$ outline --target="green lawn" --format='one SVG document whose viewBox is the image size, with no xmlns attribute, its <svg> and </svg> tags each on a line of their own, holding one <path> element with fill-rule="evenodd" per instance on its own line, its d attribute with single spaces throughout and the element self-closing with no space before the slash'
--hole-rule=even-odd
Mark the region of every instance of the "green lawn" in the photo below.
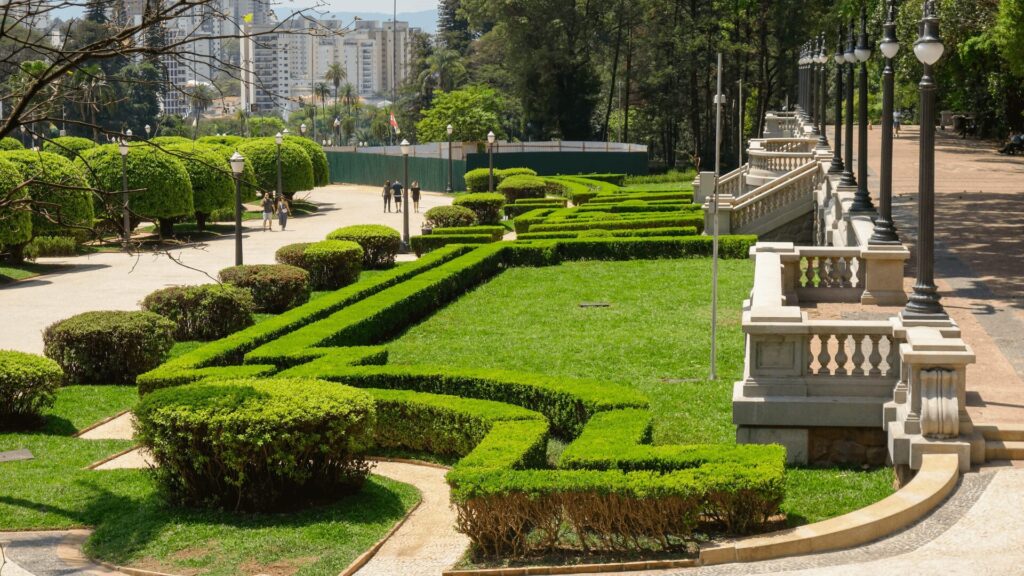
<svg viewBox="0 0 1024 576">
<path fill-rule="evenodd" d="M 360 494 L 326 505 L 291 514 L 259 515 L 171 508 L 164 503 L 148 473 L 140 470 L 90 471 L 84 467 L 107 456 L 133 446 L 131 441 L 91 441 L 72 438 L 73 433 L 96 421 L 131 407 L 138 398 L 135 387 L 111 386 L 76 386 L 60 389 L 55 406 L 48 413 L 45 429 L 29 434 L 0 434 L 0 451 L 28 448 L 35 456 L 35 460 L 0 464 L 0 530 L 53 529 L 88 526 L 97 528 L 85 547 L 88 554 L 116 563 L 178 573 L 224 575 L 266 573 L 295 573 L 305 575 L 335 575 L 391 528 L 420 498 L 414 487 L 373 476 Z"/>
<path fill-rule="evenodd" d="M 29 262 L 18 264 L 0 264 L 0 285 L 16 281 L 32 278 L 62 269 L 64 266 L 51 264 L 40 264 Z"/>
<path fill-rule="evenodd" d="M 748 296 L 754 267 L 749 260 L 720 261 L 719 338 L 719 380 L 708 381 L 711 262 L 707 259 L 649 261 L 568 263 L 554 268 L 514 268 L 465 296 L 388 345 L 391 364 L 428 364 L 510 369 L 600 379 L 635 387 L 651 398 L 656 443 L 734 443 L 734 427 L 731 422 L 731 384 L 742 377 L 744 341 L 740 321 L 742 300 Z M 862 473 L 835 469 L 793 469 L 788 480 L 788 498 L 784 507 L 794 525 L 819 520 L 860 508 L 891 493 L 891 470 Z M 608 302 L 608 308 L 580 308 L 580 302 Z"/>
</svg>

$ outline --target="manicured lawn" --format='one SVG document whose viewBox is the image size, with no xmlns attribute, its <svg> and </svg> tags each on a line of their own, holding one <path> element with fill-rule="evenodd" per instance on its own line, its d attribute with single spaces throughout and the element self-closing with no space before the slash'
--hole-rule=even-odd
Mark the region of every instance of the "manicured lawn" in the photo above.
<svg viewBox="0 0 1024 576">
<path fill-rule="evenodd" d="M 39 264 L 30 262 L 26 262 L 21 264 L 0 264 L 0 285 L 15 281 L 29 279 L 61 269 L 64 266 L 49 264 Z"/>
<path fill-rule="evenodd" d="M 655 443 L 733 443 L 735 439 L 731 416 L 731 384 L 742 377 L 744 341 L 740 321 L 742 300 L 749 294 L 754 266 L 748 261 L 722 261 L 720 271 L 718 380 L 708 380 L 711 264 L 708 259 L 570 263 L 551 268 L 514 268 L 455 302 L 388 345 L 391 364 L 426 364 L 511 369 L 569 376 L 595 378 L 636 387 L 649 397 L 655 418 Z M 879 500 L 891 493 L 891 471 L 858 472 L 830 469 L 793 469 L 788 480 L 788 498 L 784 507 L 794 525 L 831 517 Z M 608 302 L 608 308 L 580 308 L 580 302 Z"/>
<path fill-rule="evenodd" d="M 326 505 L 291 514 L 259 515 L 171 508 L 164 502 L 148 472 L 140 470 L 88 471 L 85 466 L 132 446 L 132 441 L 94 441 L 74 439 L 73 434 L 91 423 L 131 407 L 138 400 L 136 388 L 120 386 L 76 386 L 62 389 L 43 429 L 34 433 L 0 434 L 0 451 L 28 448 L 35 455 L 35 460 L 0 464 L 0 530 L 59 529 L 82 526 L 96 526 L 96 531 L 86 545 L 86 553 L 113 562 L 179 573 L 228 574 L 286 573 L 335 575 L 382 536 L 419 500 L 419 494 L 413 487 L 372 476 L 360 494 Z"/>
</svg>

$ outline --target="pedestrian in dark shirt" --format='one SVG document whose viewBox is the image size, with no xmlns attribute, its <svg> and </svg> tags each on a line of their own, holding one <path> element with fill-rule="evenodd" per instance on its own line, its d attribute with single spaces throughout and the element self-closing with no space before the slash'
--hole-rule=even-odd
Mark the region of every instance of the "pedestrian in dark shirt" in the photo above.
<svg viewBox="0 0 1024 576">
<path fill-rule="evenodd" d="M 403 186 L 400 181 L 396 180 L 392 185 L 392 188 L 394 200 L 398 213 L 402 211 L 402 196 Z"/>
<path fill-rule="evenodd" d="M 385 182 L 383 189 L 384 211 L 389 213 L 391 210 L 391 198 L 392 200 L 391 181 L 389 180 Z"/>
<path fill-rule="evenodd" d="M 421 190 L 420 185 L 418 181 L 413 181 L 411 187 L 412 200 L 415 212 L 418 213 L 419 211 L 419 205 Z"/>
</svg>

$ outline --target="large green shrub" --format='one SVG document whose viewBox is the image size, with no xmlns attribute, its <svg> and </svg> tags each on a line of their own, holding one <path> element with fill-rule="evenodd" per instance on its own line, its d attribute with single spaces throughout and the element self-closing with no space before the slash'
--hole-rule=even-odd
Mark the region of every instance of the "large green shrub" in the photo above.
<svg viewBox="0 0 1024 576">
<path fill-rule="evenodd" d="M 355 242 L 361 246 L 364 252 L 363 269 L 377 269 L 388 268 L 394 265 L 395 259 L 401 248 L 401 236 L 397 231 L 387 225 L 356 225 L 340 228 L 328 234 L 327 238 L 334 240 L 346 240 Z"/>
<path fill-rule="evenodd" d="M 0 154 L 4 158 L 17 165 L 23 179 L 32 182 L 27 189 L 32 202 L 32 236 L 52 234 L 69 234 L 73 228 L 91 228 L 94 216 L 92 194 L 79 168 L 66 158 L 53 153 L 19 150 Z"/>
<path fill-rule="evenodd" d="M 311 286 L 314 290 L 334 290 L 355 282 L 361 273 L 364 252 L 360 245 L 354 242 L 339 240 L 325 240 L 310 245 L 306 248 L 303 257 L 305 264 L 305 268 L 309 271 Z"/>
<path fill-rule="evenodd" d="M 468 208 L 461 206 L 439 206 L 429 209 L 424 215 L 425 221 L 434 228 L 447 227 L 460 227 L 471 226 L 477 223 L 476 213 Z"/>
<path fill-rule="evenodd" d="M 56 391 L 62 383 L 63 373 L 59 365 L 48 358 L 16 351 L 0 350 L 0 430 L 8 430 L 32 426 L 39 423 L 42 411 L 53 404 Z"/>
<path fill-rule="evenodd" d="M 130 211 L 141 218 L 160 221 L 162 233 L 169 234 L 174 219 L 194 214 L 192 187 L 187 170 L 180 160 L 156 148 L 141 144 L 131 145 L 126 161 Z M 92 185 L 102 196 L 97 212 L 117 222 L 121 217 L 122 161 L 117 145 L 105 145 L 83 152 L 76 162 Z"/>
<path fill-rule="evenodd" d="M 79 254 L 79 244 L 75 237 L 71 236 L 34 236 L 31 242 L 24 246 L 23 255 L 27 260 L 34 260 L 41 257 L 64 257 L 75 256 Z"/>
<path fill-rule="evenodd" d="M 309 273 L 302 268 L 284 264 L 274 265 L 245 265 L 226 268 L 220 271 L 219 277 L 222 282 L 249 290 L 253 298 L 257 312 L 278 314 L 307 302 L 310 296 Z"/>
<path fill-rule="evenodd" d="M 196 221 L 201 231 L 204 227 L 208 216 L 216 210 L 231 208 L 234 204 L 234 186 L 231 168 L 226 159 L 212 146 L 190 143 L 184 144 L 172 144 L 164 148 L 167 152 L 182 161 L 188 173 L 193 192 L 193 203 Z"/>
<path fill-rule="evenodd" d="M 218 339 L 249 326 L 254 323 L 255 304 L 251 293 L 246 289 L 229 285 L 209 284 L 194 286 L 173 286 L 157 290 L 147 295 L 141 303 L 142 309 L 164 316 L 175 323 L 174 338 L 179 341 L 201 340 L 206 341 Z"/>
<path fill-rule="evenodd" d="M 15 260 L 20 260 L 22 246 L 32 238 L 32 213 L 28 203 L 29 195 L 27 187 L 21 187 L 24 182 L 17 165 L 6 159 L 0 157 L 0 191 L 4 191 L 11 202 L 8 206 L 0 209 L 0 247 L 11 250 Z M 9 194 L 5 191 L 14 191 Z"/>
<path fill-rule="evenodd" d="M 43 333 L 45 355 L 54 360 L 61 366 L 69 382 L 84 384 L 134 384 L 137 375 L 151 370 L 163 362 L 174 342 L 175 324 L 162 316 L 146 311 L 94 311 L 80 314 L 48 326 Z"/>
<path fill-rule="evenodd" d="M 488 191 L 490 171 L 488 168 L 480 168 L 467 171 L 464 178 L 468 192 L 484 192 Z M 505 178 L 520 176 L 538 176 L 534 170 L 527 168 L 509 168 L 507 169 L 494 169 L 494 185 L 496 190 Z"/>
<path fill-rule="evenodd" d="M 307 263 L 305 257 L 305 251 L 312 243 L 295 243 L 283 246 L 275 252 L 275 259 L 278 263 L 297 267 L 303 269 L 307 269 Z"/>
<path fill-rule="evenodd" d="M 514 203 L 521 199 L 531 199 L 544 198 L 547 191 L 547 185 L 544 180 L 535 176 L 523 175 L 516 175 L 504 178 L 501 184 L 497 187 L 497 191 L 503 194 L 507 203 Z"/>
<path fill-rule="evenodd" d="M 76 159 L 82 151 L 94 148 L 98 145 L 91 140 L 86 138 L 71 136 L 62 136 L 44 142 L 42 146 L 42 151 L 60 155 L 72 161 Z"/>
<path fill-rule="evenodd" d="M 234 135 L 224 135 L 220 136 L 205 136 L 198 138 L 198 142 L 209 144 L 225 146 L 233 150 L 238 145 L 245 140 L 243 137 Z"/>
<path fill-rule="evenodd" d="M 146 396 L 134 411 L 139 439 L 155 457 L 157 481 L 174 500 L 189 505 L 221 507 L 236 510 L 267 511 L 337 498 L 360 488 L 370 468 L 362 456 L 371 444 L 375 423 L 375 405 L 368 393 L 334 383 L 312 380 L 277 379 L 216 381 L 156 391 Z"/>
<path fill-rule="evenodd" d="M 326 154 L 321 145 L 310 139 L 304 137 L 292 136 L 285 136 L 283 141 L 296 144 L 303 148 L 310 158 L 312 164 L 315 186 L 325 186 L 330 184 L 329 172 L 329 168 Z"/>
<path fill-rule="evenodd" d="M 152 138 L 147 141 L 150 144 L 160 147 L 164 147 L 172 145 L 189 145 L 193 143 L 192 139 L 181 136 L 160 136 Z"/>
<path fill-rule="evenodd" d="M 242 174 L 240 178 L 242 182 L 242 198 L 243 202 L 250 202 L 257 199 L 259 191 L 255 170 L 250 159 L 245 158 Z M 221 155 L 230 167 L 230 160 L 236 150 L 236 145 L 224 145 L 209 141 L 203 143 L 206 148 Z M 233 207 L 233 202 L 232 207 L 226 210 L 216 210 L 216 214 L 229 214 L 226 220 L 233 220 L 234 216 Z M 232 180 L 232 186 L 234 186 L 234 176 L 232 171 L 229 176 Z M 228 136 L 213 138 L 229 138 Z"/>
<path fill-rule="evenodd" d="M 459 195 L 453 202 L 453 205 L 467 208 L 471 210 L 476 214 L 477 222 L 482 225 L 494 225 L 501 221 L 502 209 L 505 203 L 505 196 L 499 193 L 471 193 Z"/>
<path fill-rule="evenodd" d="M 4 137 L 0 139 L 0 151 L 20 150 L 25 149 L 21 141 L 15 138 L 11 137 Z"/>
<path fill-rule="evenodd" d="M 312 161 L 302 146 L 291 142 L 283 142 L 281 146 L 281 168 L 283 193 L 290 199 L 295 193 L 313 189 L 315 185 Z M 277 174 L 277 148 L 273 138 L 248 139 L 237 146 L 239 152 L 252 162 L 259 187 L 264 190 L 276 190 Z"/>
</svg>

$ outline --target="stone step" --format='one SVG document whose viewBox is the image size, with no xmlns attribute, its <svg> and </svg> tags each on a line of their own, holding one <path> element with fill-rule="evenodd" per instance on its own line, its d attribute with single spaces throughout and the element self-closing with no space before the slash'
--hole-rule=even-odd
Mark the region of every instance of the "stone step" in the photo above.
<svg viewBox="0 0 1024 576">
<path fill-rule="evenodd" d="M 1024 441 L 1024 424 L 1018 423 L 1007 423 L 1009 424 L 989 425 L 981 424 L 975 425 L 975 430 L 981 432 L 986 440 L 1017 441 Z"/>
<path fill-rule="evenodd" d="M 1024 460 L 1024 441 L 1013 441 L 991 440 L 986 442 L 986 459 L 990 461 L 993 460 Z"/>
</svg>

